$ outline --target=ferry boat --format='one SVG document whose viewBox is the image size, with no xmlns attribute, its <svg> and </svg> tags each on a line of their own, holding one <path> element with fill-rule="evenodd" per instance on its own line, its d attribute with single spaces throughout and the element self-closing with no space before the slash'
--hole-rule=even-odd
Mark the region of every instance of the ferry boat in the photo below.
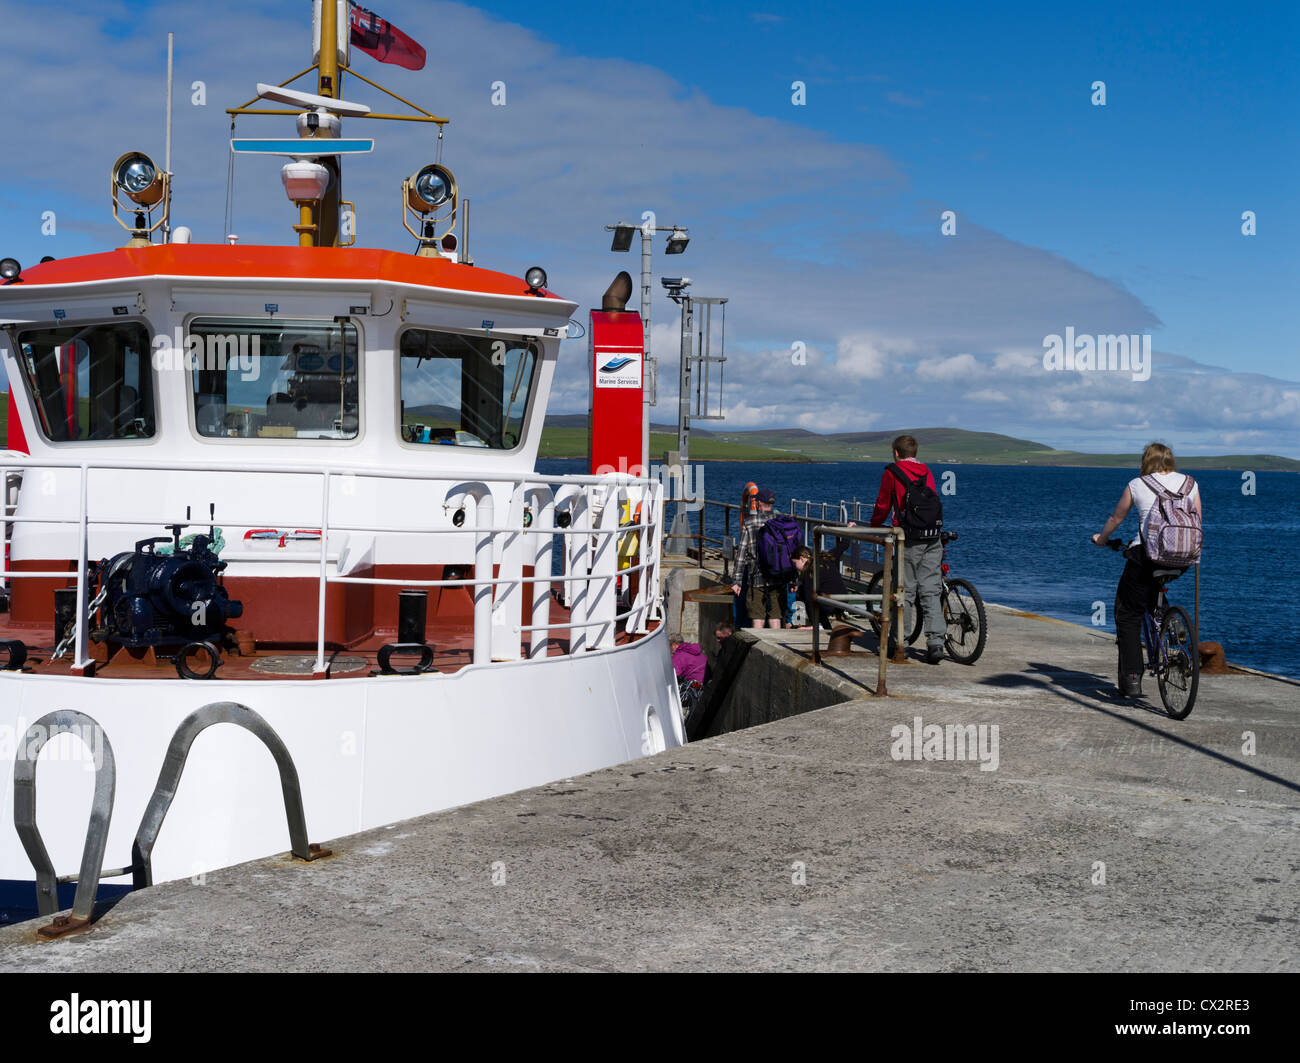
<svg viewBox="0 0 1300 1063">
<path fill-rule="evenodd" d="M 662 626 L 660 596 L 661 485 L 628 475 L 541 476 L 534 471 L 550 386 L 576 304 L 549 291 L 541 268 L 517 278 L 466 261 L 460 193 L 449 167 L 437 160 L 402 182 L 403 220 L 419 244 L 413 253 L 348 246 L 338 192 L 341 158 L 367 152 L 370 142 L 342 137 L 342 122 L 377 116 L 342 94 L 349 67 L 346 6 L 316 2 L 315 92 L 259 84 L 262 112 L 296 120 L 296 138 L 232 142 L 232 150 L 284 154 L 283 184 L 294 209 L 296 247 L 198 243 L 169 219 L 172 175 L 142 152 L 128 151 L 111 168 L 112 211 L 130 236 L 126 246 L 70 259 L 0 264 L 0 349 L 10 384 L 9 449 L 0 460 L 6 535 L 0 646 L 0 880 L 22 889 L 43 914 L 59 910 L 77 881 L 74 927 L 84 925 L 93 884 L 164 882 L 289 850 L 307 860 L 321 854 L 304 839 L 326 840 L 634 759 L 684 743 L 678 694 Z M 411 105 L 417 121 L 444 121 Z"/>
</svg>

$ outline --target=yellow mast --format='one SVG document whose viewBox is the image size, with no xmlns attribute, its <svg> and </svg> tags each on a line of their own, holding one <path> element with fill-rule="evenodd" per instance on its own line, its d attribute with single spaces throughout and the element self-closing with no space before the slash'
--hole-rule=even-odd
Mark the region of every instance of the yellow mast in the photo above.
<svg viewBox="0 0 1300 1063">
<path fill-rule="evenodd" d="M 318 70 L 318 95 L 339 99 L 343 98 L 343 77 L 338 62 L 340 28 L 337 24 L 338 5 L 335 0 L 321 0 L 321 34 Z M 322 246 L 339 246 L 339 217 L 341 194 L 341 162 L 339 156 L 330 156 L 320 160 L 330 173 L 330 182 L 323 198 L 317 206 L 317 245 Z M 341 31 L 351 32 L 346 24 Z"/>
<path fill-rule="evenodd" d="M 412 109 L 417 114 L 370 113 L 360 117 L 376 119 L 432 123 L 442 127 L 448 120 L 437 116 L 339 62 L 341 33 L 351 33 L 348 23 L 339 24 L 339 0 L 321 0 L 319 57 L 313 65 L 278 84 L 283 88 L 314 70 L 318 73 L 317 95 L 342 100 L 344 73 L 352 73 L 362 81 Z M 342 203 L 341 188 L 341 158 L 337 155 L 318 158 L 330 173 L 330 185 L 320 201 L 298 201 L 299 217 L 294 229 L 298 234 L 300 246 L 340 246 L 339 215 Z M 302 112 L 293 109 L 253 107 L 260 97 L 255 97 L 238 107 L 226 109 L 233 118 L 245 114 L 295 116 Z M 308 138 L 320 137 L 320 132 L 310 132 Z"/>
</svg>

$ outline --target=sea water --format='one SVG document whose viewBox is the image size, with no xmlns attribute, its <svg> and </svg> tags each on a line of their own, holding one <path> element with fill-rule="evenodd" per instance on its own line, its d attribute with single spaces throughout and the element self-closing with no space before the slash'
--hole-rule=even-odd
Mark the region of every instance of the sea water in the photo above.
<svg viewBox="0 0 1300 1063">
<path fill-rule="evenodd" d="M 1100 531 L 1136 470 L 934 463 L 931 468 L 942 491 L 945 527 L 960 534 L 946 555 L 952 574 L 971 580 L 986 600 L 1113 632 L 1113 600 L 1123 561 L 1119 554 L 1093 546 L 1089 536 Z M 1200 573 L 1200 639 L 1222 643 L 1231 662 L 1300 679 L 1300 475 L 1288 472 L 1193 471 L 1203 498 L 1205 543 Z M 750 463 L 714 462 L 703 464 L 704 495 L 711 500 L 737 503 L 746 481 L 774 490 L 779 510 L 789 511 L 792 499 L 832 502 L 876 499 L 885 465 L 878 463 Z M 1190 572 L 1169 586 L 1169 600 L 1193 613 L 1193 576 Z M 586 472 L 581 460 L 543 459 L 538 470 L 547 473 Z M 719 539 L 723 529 L 721 513 L 709 507 L 705 534 Z M 1134 509 L 1116 534 L 1128 541 L 1137 534 Z M 692 514 L 692 532 L 698 528 L 698 515 Z"/>
</svg>

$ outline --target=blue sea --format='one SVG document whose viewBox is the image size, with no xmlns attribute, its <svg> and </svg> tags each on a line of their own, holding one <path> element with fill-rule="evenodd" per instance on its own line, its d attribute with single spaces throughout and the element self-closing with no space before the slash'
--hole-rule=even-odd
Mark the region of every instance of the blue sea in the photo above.
<svg viewBox="0 0 1300 1063">
<path fill-rule="evenodd" d="M 1088 538 L 1101 529 L 1135 470 L 1014 466 L 945 465 L 931 464 L 937 482 L 952 489 L 943 495 L 945 527 L 960 533 L 947 552 L 952 574 L 971 579 L 986 600 L 1091 626 L 1097 601 L 1104 604 L 1105 630 L 1113 631 L 1113 598 L 1123 562 L 1119 555 L 1093 546 Z M 1201 639 L 1223 643 L 1230 662 L 1300 679 L 1300 522 L 1300 475 L 1287 472 L 1257 472 L 1251 484 L 1239 471 L 1193 471 L 1203 497 L 1205 545 L 1201 567 Z M 774 491 L 779 509 L 787 512 L 793 499 L 874 501 L 885 466 L 871 463 L 716 463 L 703 464 L 703 491 L 707 499 L 737 503 L 744 484 L 751 480 Z M 1193 612 L 1193 579 L 1190 572 L 1170 587 L 1170 600 Z M 548 459 L 538 463 L 543 473 L 586 472 L 583 461 Z M 1116 533 L 1128 541 L 1136 534 L 1136 510 Z M 706 533 L 717 538 L 722 531 L 721 518 L 711 507 Z"/>
</svg>

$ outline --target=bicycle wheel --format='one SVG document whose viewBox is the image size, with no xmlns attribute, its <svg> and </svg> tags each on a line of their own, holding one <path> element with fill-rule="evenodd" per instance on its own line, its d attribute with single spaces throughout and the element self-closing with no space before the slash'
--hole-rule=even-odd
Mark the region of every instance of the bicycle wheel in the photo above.
<svg viewBox="0 0 1300 1063">
<path fill-rule="evenodd" d="M 945 643 L 949 656 L 958 663 L 972 664 L 983 654 L 987 639 L 987 624 L 984 604 L 979 594 L 969 582 L 963 579 L 947 579 L 945 583 L 944 611 L 947 624 Z"/>
<path fill-rule="evenodd" d="M 918 598 L 913 603 L 913 614 L 914 620 L 913 627 L 906 640 L 908 645 L 914 644 L 920 637 L 923 625 Z M 868 594 L 880 594 L 883 582 L 883 575 L 878 572 L 872 578 L 868 586 Z M 878 613 L 871 618 L 870 623 L 875 635 L 879 638 L 881 627 Z"/>
<path fill-rule="evenodd" d="M 1199 649 L 1193 641 L 1193 630 L 1189 617 L 1181 607 L 1169 606 L 1164 613 L 1159 630 L 1159 642 L 1161 658 L 1156 667 L 1158 685 L 1162 701 L 1170 717 L 1181 720 L 1189 715 L 1194 705 L 1199 683 Z"/>
</svg>

